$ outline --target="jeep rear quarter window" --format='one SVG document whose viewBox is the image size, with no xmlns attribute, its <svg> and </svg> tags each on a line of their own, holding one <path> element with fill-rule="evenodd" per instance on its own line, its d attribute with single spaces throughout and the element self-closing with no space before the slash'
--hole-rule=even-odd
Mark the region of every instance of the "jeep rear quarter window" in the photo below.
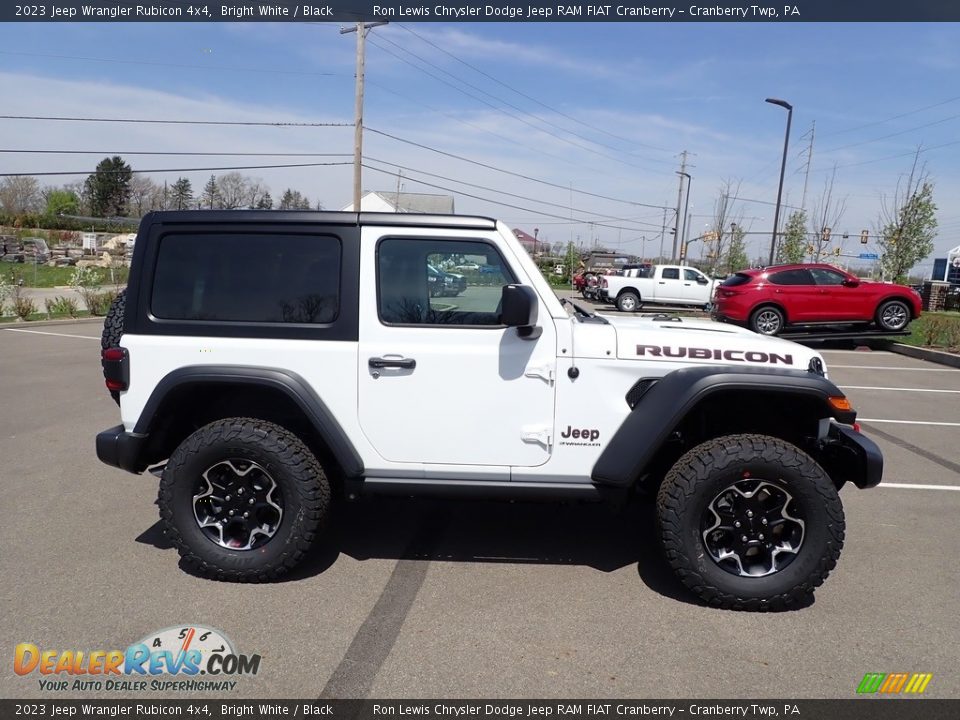
<svg viewBox="0 0 960 720">
<path fill-rule="evenodd" d="M 378 307 L 381 320 L 387 324 L 500 326 L 499 307 L 502 286 L 514 282 L 514 276 L 495 247 L 485 242 L 434 239 L 384 238 L 377 248 Z M 457 278 L 457 286 L 449 293 L 431 292 L 431 277 L 436 284 L 441 273 Z M 484 264 L 471 268 L 470 258 L 483 260 Z"/>
<path fill-rule="evenodd" d="M 329 324 L 335 321 L 339 312 L 341 246 L 339 238 L 328 235 L 234 234 L 205 233 L 201 234 L 168 234 L 160 239 L 150 310 L 158 319 L 269 323 Z"/>
</svg>

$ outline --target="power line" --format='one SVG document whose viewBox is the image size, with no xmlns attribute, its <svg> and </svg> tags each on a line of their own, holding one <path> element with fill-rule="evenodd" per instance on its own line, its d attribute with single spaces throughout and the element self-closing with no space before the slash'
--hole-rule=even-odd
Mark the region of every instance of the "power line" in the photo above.
<svg viewBox="0 0 960 720">
<path fill-rule="evenodd" d="M 538 99 L 513 87 L 490 74 L 463 60 L 457 56 L 414 31 L 405 24 L 397 24 L 397 26 L 469 68 L 517 94 L 555 113 L 592 130 L 605 134 L 615 139 L 635 145 L 662 152 L 673 152 L 669 150 L 622 137 L 596 126 L 591 125 L 550 106 Z"/>
<path fill-rule="evenodd" d="M 952 116 L 911 128 L 893 133 L 883 136 L 863 141 L 840 146 L 828 149 L 825 152 L 829 153 L 844 149 L 860 146 L 887 139 L 923 129 L 946 122 L 960 118 L 960 114 Z"/>
<path fill-rule="evenodd" d="M 223 121 L 185 120 L 111 118 L 76 117 L 55 116 L 0 115 L 0 119 L 55 121 L 88 122 L 121 123 L 159 124 L 196 125 L 247 126 L 302 127 L 353 127 L 350 123 L 287 122 Z"/>
<path fill-rule="evenodd" d="M 874 121 L 857 126 L 824 134 L 820 137 L 831 137 L 835 135 L 842 134 L 878 125 L 915 114 L 960 100 L 960 96 L 956 96 L 939 102 L 880 120 Z"/>
<path fill-rule="evenodd" d="M 522 108 L 499 97 L 453 74 L 436 64 L 429 61 L 397 43 L 382 35 L 380 39 L 387 42 L 422 62 L 442 72 L 457 81 L 523 114 L 535 119 L 539 122 L 586 141 L 593 144 L 613 150 L 619 153 L 625 152 L 621 149 L 614 146 L 599 142 L 586 136 L 582 135 L 550 121 L 526 111 Z M 641 159 L 655 163 L 670 164 L 670 161 L 661 160 L 639 156 Z M 601 154 L 605 157 L 612 159 L 617 159 L 605 154 Z M 486 75 L 486 74 L 467 64 L 471 68 Z M 496 108 L 501 112 L 510 115 L 500 108 Z M 567 142 L 571 142 L 565 138 L 557 138 Z M 450 53 L 446 53 L 456 59 L 460 60 Z M 541 103 L 537 103 L 544 107 L 548 107 Z M 635 152 L 630 154 L 637 156 Z M 539 128 L 543 132 L 548 132 Z M 579 145 L 574 144 L 579 147 L 584 147 Z M 558 136 L 548 133 L 556 137 Z"/>
<path fill-rule="evenodd" d="M 206 167 L 170 168 L 128 170 L 133 174 L 159 173 L 174 172 L 178 173 L 238 170 L 249 170 L 330 166 L 352 165 L 350 162 L 322 162 L 320 163 L 307 163 L 239 166 Z M 90 170 L 83 170 L 79 171 L 64 171 L 17 173 L 0 173 L 0 177 L 49 176 L 82 175 L 88 175 L 92 174 Z M 98 172 L 116 173 L 127 172 L 126 170 L 102 170 Z"/>
<path fill-rule="evenodd" d="M 522 117 L 506 110 L 466 90 L 395 53 L 371 38 L 370 43 L 381 50 L 453 89 L 479 102 L 540 132 L 555 138 L 560 141 L 607 159 L 639 169 L 646 169 L 615 156 L 610 155 L 557 134 L 537 125 Z M 410 51 L 400 48 L 420 61 L 429 63 Z M 437 68 L 456 79 L 464 82 L 441 68 Z M 470 87 L 476 87 L 467 83 L 463 83 Z"/>
<path fill-rule="evenodd" d="M 531 208 L 512 204 L 489 198 L 468 193 L 445 186 L 431 183 L 408 176 L 404 179 L 432 188 L 446 190 L 462 196 L 487 202 L 504 207 L 525 211 L 548 217 L 567 219 L 567 216 L 541 211 Z M 636 232 L 637 228 L 580 220 L 580 224 L 591 224 L 602 227 Z M 392 176 L 393 172 L 369 165 L 364 164 L 364 168 Z"/>
<path fill-rule="evenodd" d="M 217 66 L 193 64 L 168 63 L 142 60 L 51 54 L 0 50 L 0 54 L 7 55 L 41 58 L 62 59 L 74 61 L 83 61 L 147 66 L 156 67 L 167 67 L 181 69 L 219 70 L 223 71 L 283 74 L 305 76 L 348 77 L 344 75 L 334 73 L 241 67 Z"/>
<path fill-rule="evenodd" d="M 588 196 L 634 206 L 669 210 L 673 208 L 617 198 L 577 189 L 567 185 L 562 185 L 508 170 L 439 149 L 365 126 L 367 131 L 413 146 L 438 154 L 492 170 L 504 174 L 520 178 L 552 187 Z"/>
<path fill-rule="evenodd" d="M 351 157 L 350 153 L 304 153 L 282 152 L 273 153 L 269 152 L 185 152 L 163 151 L 115 151 L 93 150 L 49 150 L 27 149 L 0 149 L 0 154 L 7 153 L 34 154 L 67 154 L 126 156 L 212 156 L 267 157 Z"/>
<path fill-rule="evenodd" d="M 386 161 L 367 156 L 366 159 L 392 167 L 419 173 L 426 176 L 458 184 L 515 198 L 562 209 L 571 212 L 588 213 L 592 211 L 517 194 L 448 177 L 423 170 Z M 633 223 L 658 229 L 662 226 L 622 217 L 611 217 L 610 220 Z M 414 179 L 408 175 L 404 175 L 405 179 Z"/>
<path fill-rule="evenodd" d="M 832 168 L 821 168 L 813 172 L 826 172 L 834 169 L 854 167 L 905 157 L 914 156 L 917 152 L 922 153 L 955 145 L 960 144 L 960 140 L 956 140 L 934 146 L 923 148 L 916 150 L 854 163 L 849 163 L 836 165 Z"/>
</svg>

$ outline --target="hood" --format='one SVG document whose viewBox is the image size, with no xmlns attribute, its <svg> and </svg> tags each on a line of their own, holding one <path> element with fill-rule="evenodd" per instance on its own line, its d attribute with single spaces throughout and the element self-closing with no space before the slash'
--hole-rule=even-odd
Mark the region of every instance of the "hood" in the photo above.
<svg viewBox="0 0 960 720">
<path fill-rule="evenodd" d="M 625 360 L 642 360 L 683 365 L 729 365 L 808 370 L 811 359 L 817 358 L 823 361 L 819 353 L 809 348 L 787 340 L 759 335 L 742 327 L 706 320 L 675 319 L 667 320 L 652 317 L 627 317 L 604 315 L 616 332 L 617 358 Z"/>
</svg>

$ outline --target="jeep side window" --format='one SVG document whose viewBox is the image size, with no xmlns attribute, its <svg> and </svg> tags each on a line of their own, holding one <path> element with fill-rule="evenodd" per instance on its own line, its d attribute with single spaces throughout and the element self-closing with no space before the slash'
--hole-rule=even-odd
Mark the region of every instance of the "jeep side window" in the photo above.
<svg viewBox="0 0 960 720">
<path fill-rule="evenodd" d="M 208 233 L 192 234 L 168 234 L 160 240 L 151 300 L 151 312 L 159 319 L 267 323 L 327 324 L 335 321 L 339 313 L 341 248 L 340 238 L 328 235 L 308 235 Z"/>
<path fill-rule="evenodd" d="M 678 268 L 665 268 L 662 270 L 661 279 L 667 279 L 678 280 L 680 276 Z"/>
<path fill-rule="evenodd" d="M 514 282 L 514 276 L 495 247 L 484 242 L 436 239 L 384 238 L 377 248 L 378 307 L 381 320 L 387 324 L 499 326 L 499 305 L 502 286 Z"/>
</svg>

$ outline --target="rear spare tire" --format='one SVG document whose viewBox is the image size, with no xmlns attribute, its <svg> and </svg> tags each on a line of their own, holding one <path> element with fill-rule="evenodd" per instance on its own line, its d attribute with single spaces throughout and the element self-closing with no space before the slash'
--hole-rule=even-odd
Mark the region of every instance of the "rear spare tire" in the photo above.
<svg viewBox="0 0 960 720">
<path fill-rule="evenodd" d="M 101 351 L 113 347 L 119 347 L 123 331 L 126 295 L 125 288 L 118 293 L 112 302 L 105 317 L 101 340 Z M 111 397 L 119 404 L 119 391 L 110 390 Z"/>
</svg>

